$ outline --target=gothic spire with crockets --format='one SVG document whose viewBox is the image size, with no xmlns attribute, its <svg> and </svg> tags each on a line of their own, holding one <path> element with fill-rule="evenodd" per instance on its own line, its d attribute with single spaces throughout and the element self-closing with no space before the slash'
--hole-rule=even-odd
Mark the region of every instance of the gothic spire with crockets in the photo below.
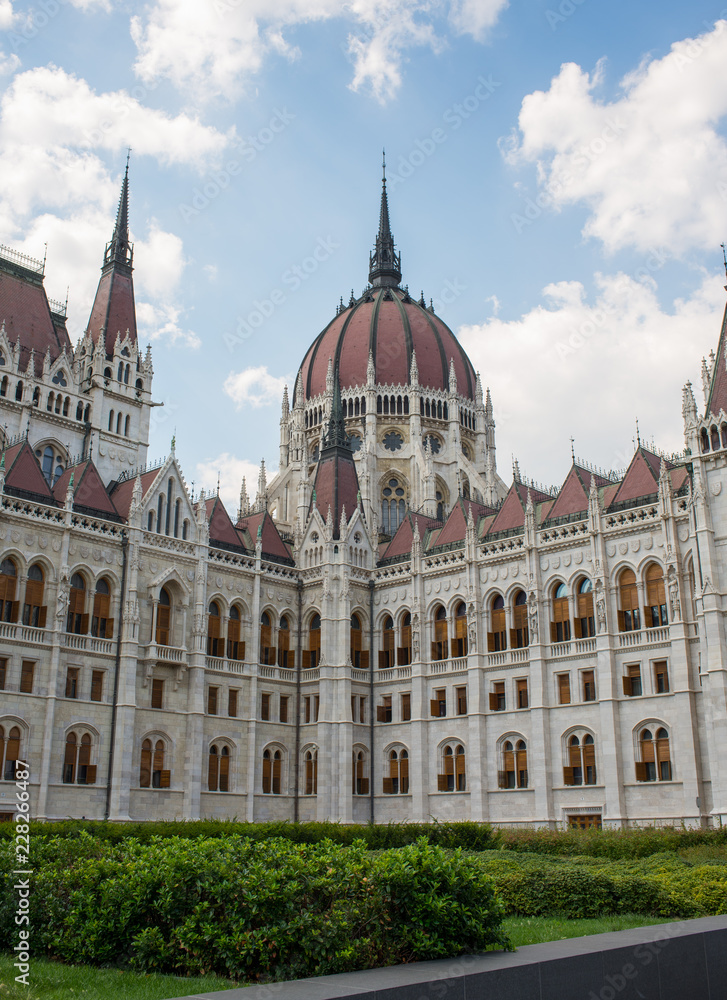
<svg viewBox="0 0 727 1000">
<path fill-rule="evenodd" d="M 385 170 L 385 150 L 384 152 L 381 202 L 379 228 L 374 250 L 370 257 L 369 282 L 376 287 L 396 287 L 400 284 L 402 276 L 400 254 L 396 253 L 394 240 L 391 232 L 390 225 Z"/>
</svg>

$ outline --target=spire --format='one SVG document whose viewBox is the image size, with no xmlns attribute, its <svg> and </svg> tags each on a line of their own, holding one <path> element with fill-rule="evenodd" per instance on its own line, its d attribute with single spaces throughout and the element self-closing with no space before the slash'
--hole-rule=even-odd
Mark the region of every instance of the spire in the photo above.
<svg viewBox="0 0 727 1000">
<path fill-rule="evenodd" d="M 375 385 L 375 381 L 376 375 L 373 354 L 372 350 L 370 348 L 367 366 L 367 385 L 371 386 Z"/>
<path fill-rule="evenodd" d="M 448 386 L 450 393 L 456 394 L 457 390 L 457 380 L 453 356 L 450 359 L 449 373 Z"/>
<path fill-rule="evenodd" d="M 323 437 L 320 457 L 323 458 L 325 453 L 337 448 L 343 448 L 350 454 L 350 446 L 345 428 L 338 370 L 338 364 L 333 372 L 332 367 L 329 361 L 329 366 L 333 396 L 328 427 Z"/>
<path fill-rule="evenodd" d="M 416 356 L 416 352 L 413 348 L 412 353 L 409 380 L 411 386 L 418 386 L 419 382 L 419 374 Z"/>
<path fill-rule="evenodd" d="M 333 393 L 327 429 L 323 435 L 319 459 L 316 470 L 311 509 L 317 507 L 321 515 L 327 510 L 327 528 L 330 538 L 339 538 L 345 509 L 355 511 L 360 494 L 358 478 L 354 460 L 345 427 L 340 387 L 338 364 L 336 364 L 333 377 Z"/>
<path fill-rule="evenodd" d="M 289 414 L 289 405 L 288 388 L 287 383 L 284 388 L 282 403 L 282 415 L 285 419 Z"/>
<path fill-rule="evenodd" d="M 389 213 L 385 172 L 385 153 L 384 151 L 383 164 L 382 193 L 381 198 L 379 228 L 374 251 L 370 256 L 369 282 L 376 287 L 397 287 L 401 280 L 401 267 L 400 254 L 396 254 L 394 242 L 390 227 Z"/>
<path fill-rule="evenodd" d="M 129 241 L 128 214 L 128 197 L 129 187 L 128 174 L 130 149 L 127 158 L 125 172 L 118 206 L 115 226 L 111 241 L 106 248 L 103 267 L 105 269 L 112 266 L 121 265 L 130 271 L 133 260 L 133 247 Z"/>
</svg>

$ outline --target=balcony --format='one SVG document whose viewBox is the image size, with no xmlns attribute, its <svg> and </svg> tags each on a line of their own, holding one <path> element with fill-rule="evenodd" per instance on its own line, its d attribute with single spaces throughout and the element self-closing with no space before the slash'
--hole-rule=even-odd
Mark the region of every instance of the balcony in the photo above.
<svg viewBox="0 0 727 1000">
<path fill-rule="evenodd" d="M 244 673 L 245 667 L 244 661 L 240 660 L 231 660 L 226 658 L 206 656 L 206 669 L 221 672 L 240 674 Z"/>
<path fill-rule="evenodd" d="M 597 641 L 595 637 L 589 637 L 590 638 L 575 639 L 549 644 L 547 655 L 548 659 L 560 659 L 591 654 L 595 654 L 597 649 Z"/>
<path fill-rule="evenodd" d="M 619 648 L 632 648 L 644 646 L 670 645 L 670 630 L 669 626 L 658 627 L 627 632 L 622 632 L 618 634 Z"/>
<path fill-rule="evenodd" d="M 468 664 L 467 657 L 460 657 L 444 660 L 435 660 L 430 663 L 430 674 L 435 675 L 450 673 L 457 673 L 466 672 Z"/>
<path fill-rule="evenodd" d="M 113 639 L 106 639 L 94 637 L 90 635 L 83 635 L 72 633 L 62 633 L 60 642 L 62 646 L 68 649 L 90 652 L 102 655 L 113 655 L 115 644 Z"/>
<path fill-rule="evenodd" d="M 149 643 L 141 646 L 142 652 L 141 659 L 148 660 L 154 660 L 174 664 L 181 664 L 187 660 L 188 656 L 187 648 L 169 646 L 153 643 Z"/>
<path fill-rule="evenodd" d="M 522 648 L 510 649 L 497 652 L 492 652 L 485 654 L 485 663 L 488 668 L 524 664 L 529 663 L 529 647 Z"/>
<path fill-rule="evenodd" d="M 52 641 L 52 634 L 51 630 L 32 627 L 23 625 L 19 623 L 0 622 L 0 638 L 32 645 L 51 645 Z"/>
</svg>

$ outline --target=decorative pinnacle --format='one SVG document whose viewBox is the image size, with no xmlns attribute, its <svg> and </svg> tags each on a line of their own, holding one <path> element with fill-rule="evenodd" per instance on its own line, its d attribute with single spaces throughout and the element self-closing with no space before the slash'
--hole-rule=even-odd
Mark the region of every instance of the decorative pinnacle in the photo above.
<svg viewBox="0 0 727 1000">
<path fill-rule="evenodd" d="M 328 427 L 323 437 L 320 455 L 323 457 L 324 453 L 336 448 L 342 448 L 350 453 L 350 445 L 345 427 L 338 369 L 337 364 L 331 376 L 333 395 Z"/>
<path fill-rule="evenodd" d="M 379 228 L 374 251 L 370 256 L 369 282 L 375 287 L 398 287 L 402 278 L 400 255 L 395 252 L 395 245 L 390 226 L 388 202 L 386 187 L 385 166 L 385 152 L 384 150 L 383 163 L 382 192 L 381 198 Z"/>
<path fill-rule="evenodd" d="M 106 248 L 102 270 L 118 265 L 131 269 L 133 262 L 133 247 L 129 240 L 128 217 L 128 194 L 129 190 L 128 173 L 130 148 L 127 155 L 126 168 L 121 190 L 115 226 L 112 239 Z"/>
</svg>

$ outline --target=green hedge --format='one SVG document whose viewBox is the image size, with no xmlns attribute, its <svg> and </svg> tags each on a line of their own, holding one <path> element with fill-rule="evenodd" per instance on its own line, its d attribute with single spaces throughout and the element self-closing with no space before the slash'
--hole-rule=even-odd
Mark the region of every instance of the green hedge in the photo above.
<svg viewBox="0 0 727 1000">
<path fill-rule="evenodd" d="M 76 839 L 83 829 L 104 841 L 119 842 L 132 838 L 144 843 L 158 837 L 200 838 L 239 835 L 258 841 L 278 837 L 300 844 L 314 844 L 326 840 L 343 845 L 363 841 L 369 849 L 382 850 L 412 844 L 424 836 L 429 843 L 444 847 L 480 851 L 496 848 L 515 852 L 567 856 L 589 856 L 614 859 L 647 857 L 654 854 L 703 848 L 706 852 L 727 845 L 727 829 L 643 828 L 628 830 L 600 830 L 494 829 L 489 825 L 471 822 L 414 824 L 346 825 L 331 823 L 309 823 L 297 824 L 285 822 L 252 824 L 215 820 L 180 822 L 114 823 L 75 821 L 31 824 L 32 837 L 47 836 Z M 0 824 L 0 842 L 13 834 L 13 824 Z"/>
<path fill-rule="evenodd" d="M 196 975 L 213 972 L 235 980 L 283 980 L 482 951 L 489 946 L 508 946 L 500 927 L 504 908 L 495 895 L 493 883 L 475 857 L 445 850 L 422 840 L 402 848 L 373 856 L 361 841 L 346 847 L 326 841 L 313 845 L 297 845 L 278 837 L 256 842 L 236 835 L 217 838 L 155 838 L 145 844 L 128 837 L 116 845 L 81 833 L 77 839 L 61 838 L 37 843 L 32 891 L 34 941 L 50 955 L 68 962 L 129 965 L 140 970 Z M 0 947 L 9 947 L 14 938 L 11 856 L 7 843 L 2 848 L 4 878 L 0 903 Z"/>
</svg>

